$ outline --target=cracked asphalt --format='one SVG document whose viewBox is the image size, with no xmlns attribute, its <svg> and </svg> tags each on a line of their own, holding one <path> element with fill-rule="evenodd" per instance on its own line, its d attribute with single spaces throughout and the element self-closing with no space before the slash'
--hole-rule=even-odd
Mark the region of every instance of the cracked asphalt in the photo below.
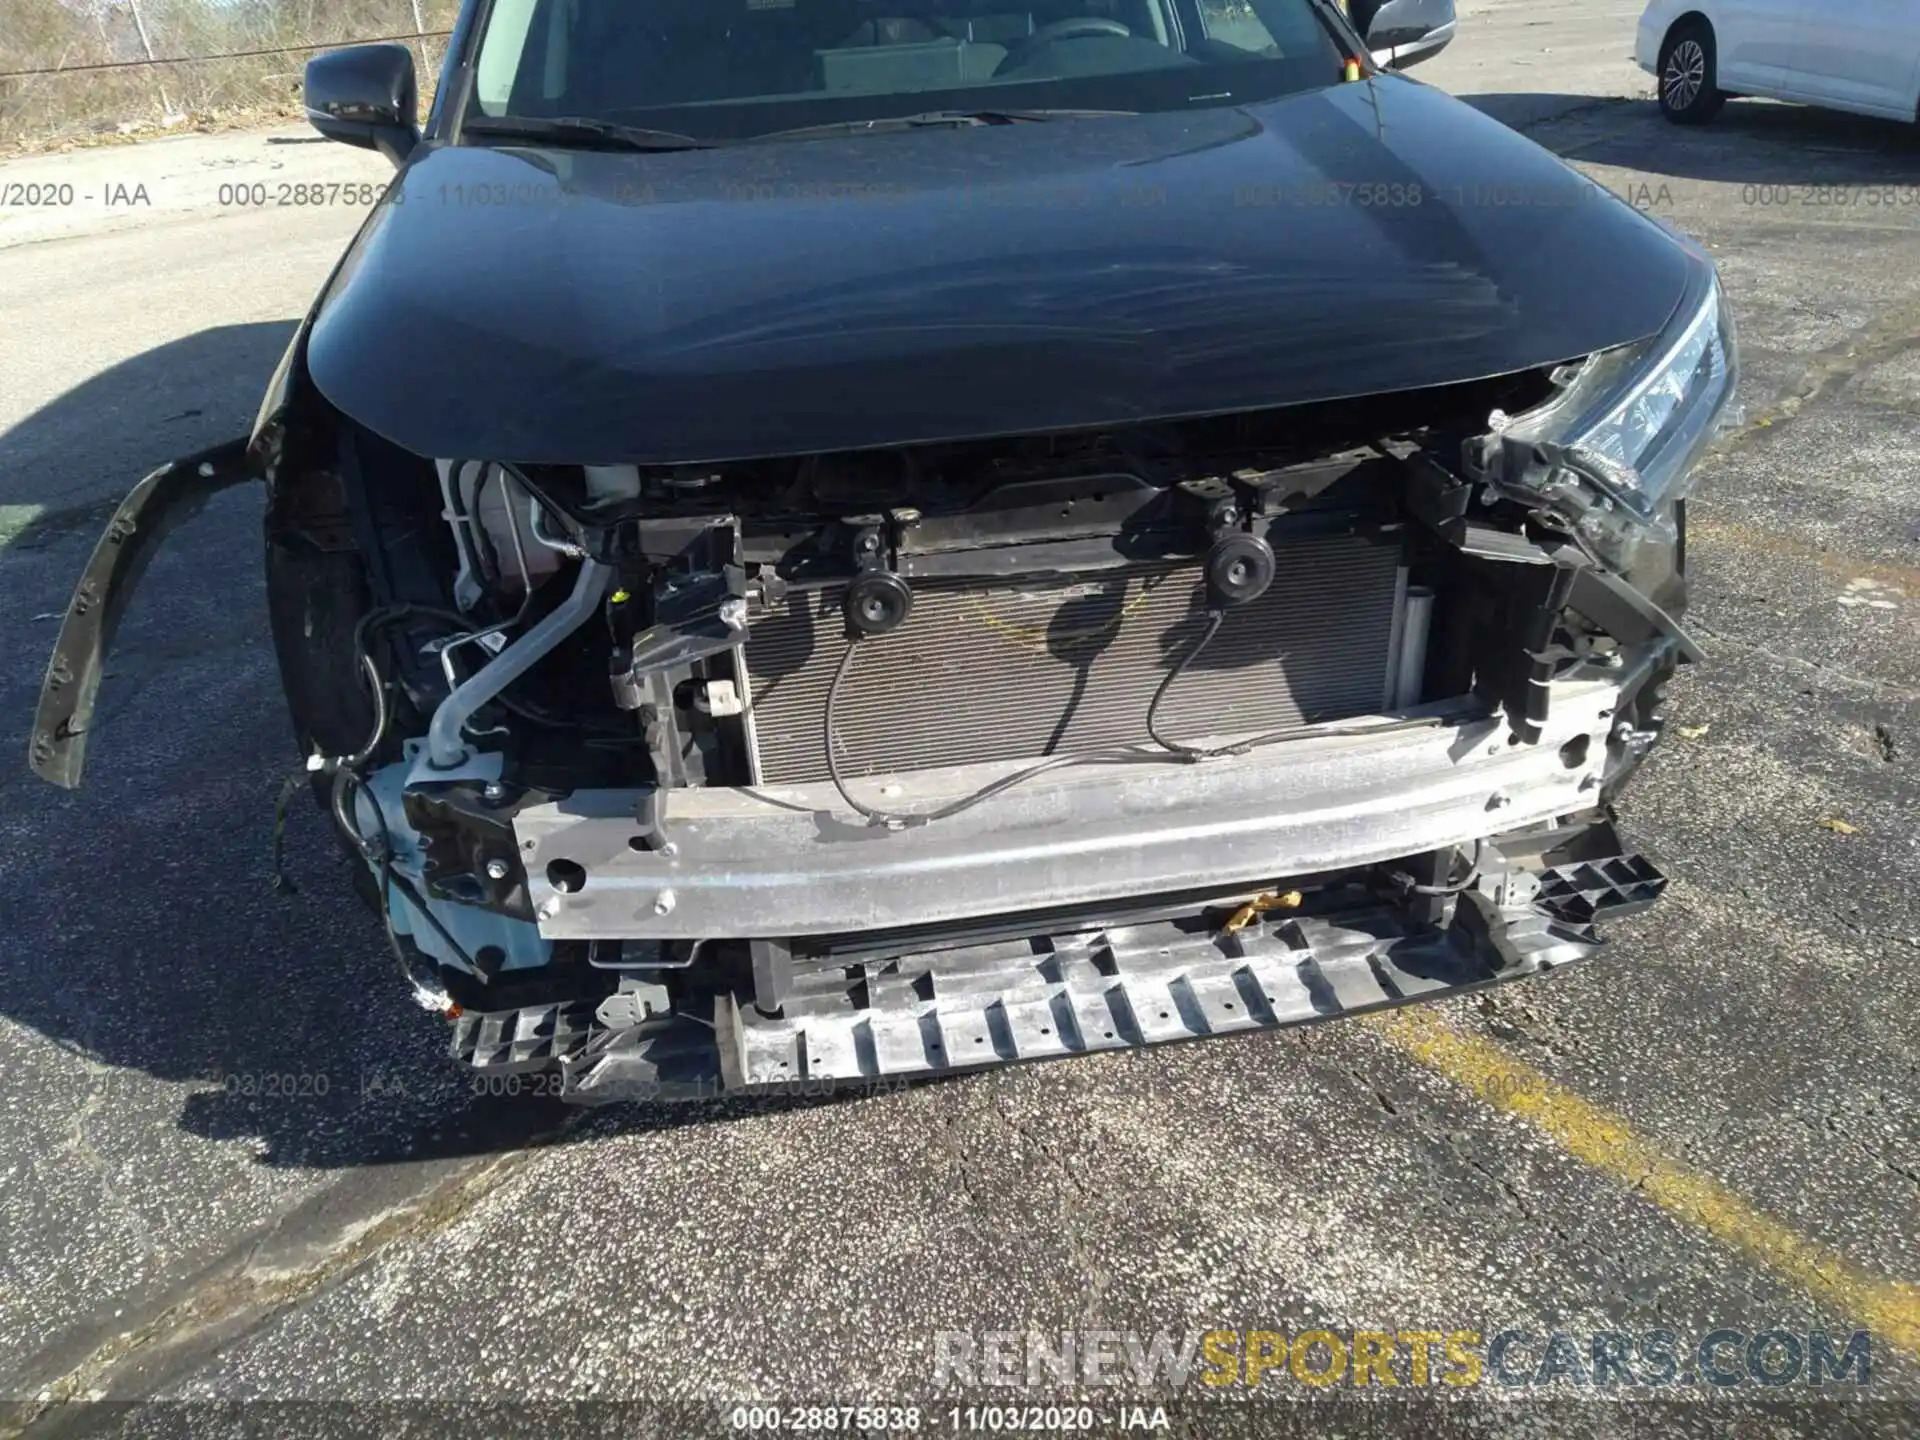
<svg viewBox="0 0 1920 1440">
<path fill-rule="evenodd" d="M 1424 71 L 1713 250 L 1739 319 L 1746 420 L 1704 466 L 1688 535 L 1696 628 L 1711 656 L 1675 683 L 1668 736 L 1627 798 L 1623 819 L 1674 877 L 1668 898 L 1584 966 L 1393 1022 L 1361 1022 L 1008 1071 L 865 1098 L 578 1114 L 475 1096 L 439 1063 L 441 1023 L 412 1008 L 315 812 L 296 805 L 287 840 L 297 894 L 271 888 L 272 800 L 294 757 L 265 632 L 255 494 L 227 494 L 162 551 L 120 633 L 84 791 L 55 793 L 13 760 L 0 772 L 0 1380 L 13 1423 L 55 1433 L 150 1422 L 78 1401 L 692 1401 L 673 1421 L 621 1411 L 623 1433 L 679 1433 L 719 1402 L 858 1403 L 930 1396 L 940 1332 L 1416 1329 L 1549 1332 L 1874 1331 L 1871 1384 L 1840 1399 L 1799 1386 L 1480 1387 L 1437 1410 L 1379 1391 L 1348 1431 L 1910 1435 L 1920 1418 L 1920 271 L 1920 139 L 1908 128 L 1741 101 L 1702 131 L 1665 125 L 1627 57 L 1638 6 L 1607 0 L 1463 3 L 1460 40 Z M 276 131 L 16 163 L 154 176 L 152 215 L 0 234 L 0 754 L 20 757 L 55 620 L 114 497 L 156 464 L 245 428 L 269 370 L 359 212 L 223 208 L 213 190 L 226 177 L 379 176 L 378 161 Z M 1273 1380 L 1261 1425 L 1323 1426 L 1325 1393 Z M 1209 1431 L 1245 1409 L 1188 1399 L 1175 1424 Z"/>
</svg>

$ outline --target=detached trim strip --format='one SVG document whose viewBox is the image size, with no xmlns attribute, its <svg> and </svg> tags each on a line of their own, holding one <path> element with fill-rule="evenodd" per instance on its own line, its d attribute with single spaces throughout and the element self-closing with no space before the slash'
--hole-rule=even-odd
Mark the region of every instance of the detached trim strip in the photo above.
<svg viewBox="0 0 1920 1440">
<path fill-rule="evenodd" d="M 29 764 L 35 774 L 65 789 L 78 789 L 85 763 L 87 740 L 106 658 L 121 619 L 140 580 L 165 537 L 201 512 L 210 497 L 260 476 L 248 463 L 249 439 L 242 437 L 174 462 L 144 477 L 122 501 L 98 542 L 70 602 L 43 683 L 30 741 Z"/>
</svg>

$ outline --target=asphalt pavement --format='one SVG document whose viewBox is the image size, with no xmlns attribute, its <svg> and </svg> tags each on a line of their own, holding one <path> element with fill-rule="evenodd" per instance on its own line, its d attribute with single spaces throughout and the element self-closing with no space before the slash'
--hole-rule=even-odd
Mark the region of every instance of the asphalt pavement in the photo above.
<svg viewBox="0 0 1920 1440">
<path fill-rule="evenodd" d="M 302 804 L 288 825 L 293 895 L 272 888 L 271 806 L 295 756 L 266 636 L 255 493 L 227 494 L 162 551 L 121 631 L 83 791 L 54 792 L 18 763 L 56 620 L 111 502 L 145 471 L 244 428 L 293 325 L 365 211 L 349 203 L 253 204 L 254 184 L 377 182 L 380 161 L 286 131 L 173 140 L 0 165 L 0 179 L 148 191 L 148 212 L 0 217 L 0 619 L 0 968 L 0 1399 L 36 1430 L 206 1419 L 216 1401 L 447 1403 L 613 1400 L 692 1408 L 616 1412 L 624 1434 L 735 1427 L 734 1405 L 924 1405 L 923 1430 L 996 1428 L 933 1399 L 941 1361 L 993 1334 L 1177 1336 L 1205 1331 L 1519 1333 L 1504 1363 L 1460 1389 L 1312 1384 L 1282 1362 L 1249 1412 L 1245 1387 L 1189 1385 L 1168 1415 L 1186 1433 L 1234 1420 L 1325 1429 L 1331 1395 L 1368 1403 L 1342 1425 L 1476 1433 L 1912 1434 L 1920 1420 L 1920 239 L 1920 137 L 1910 128 L 1743 101 L 1699 131 L 1666 125 L 1628 58 L 1637 7 L 1608 0 L 1466 3 L 1456 45 L 1423 71 L 1713 250 L 1739 320 L 1746 418 L 1703 468 L 1689 535 L 1695 626 L 1711 657 L 1675 684 L 1669 735 L 1625 801 L 1624 822 L 1674 876 L 1669 898 L 1567 973 L 1395 1018 L 1030 1067 L 867 1097 L 580 1113 L 479 1094 L 440 1064 L 443 1023 L 414 1009 L 318 815 Z M 1870 1383 L 1764 1385 L 1743 1347 L 1768 1331 L 1845 1343 L 1871 1334 Z M 1686 1362 L 1671 1383 L 1602 1384 L 1590 1337 L 1673 1332 Z M 1117 1425 L 1116 1399 L 1155 1387 L 992 1387 L 979 1372 L 949 1394 L 1010 1406 L 1077 1397 Z M 1737 1332 L 1726 1386 L 1692 1358 L 1713 1331 Z M 172 1411 L 107 1411 L 82 1402 L 142 1396 L 182 1402 Z M 1575 1337 L 1580 1373 L 1547 1365 L 1555 1331 Z M 274 1430 L 327 1411 L 275 1411 Z"/>
</svg>

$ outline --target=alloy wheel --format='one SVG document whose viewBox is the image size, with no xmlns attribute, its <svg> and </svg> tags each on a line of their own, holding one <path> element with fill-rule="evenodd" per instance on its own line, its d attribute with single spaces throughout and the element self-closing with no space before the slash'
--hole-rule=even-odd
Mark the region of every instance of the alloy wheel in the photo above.
<svg viewBox="0 0 1920 1440">
<path fill-rule="evenodd" d="M 1675 46 L 1669 57 L 1662 81 L 1663 97 L 1669 109 L 1682 112 L 1693 105 L 1704 87 L 1707 62 L 1703 48 L 1696 39 L 1685 39 Z"/>
</svg>

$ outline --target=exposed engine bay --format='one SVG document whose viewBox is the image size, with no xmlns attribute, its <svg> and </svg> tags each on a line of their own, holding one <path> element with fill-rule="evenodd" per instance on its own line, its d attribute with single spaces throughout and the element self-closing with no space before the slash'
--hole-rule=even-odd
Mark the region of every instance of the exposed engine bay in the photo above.
<svg viewBox="0 0 1920 1440">
<path fill-rule="evenodd" d="M 1554 210 L 1481 204 L 1485 190 L 1588 184 L 1547 153 L 1427 88 L 1367 73 L 1317 10 L 1298 17 L 1317 39 L 1267 101 L 1115 78 L 1120 114 L 1070 86 L 1030 113 L 928 112 L 917 88 L 883 144 L 844 94 L 760 139 L 654 129 L 569 113 L 544 61 L 494 107 L 411 122 L 412 62 L 387 49 L 319 64 L 316 126 L 389 153 L 402 170 L 294 336 L 248 438 L 155 471 L 119 507 L 74 594 L 43 686 L 30 763 L 53 784 L 78 784 L 110 636 L 154 545 L 213 492 L 263 481 L 268 615 L 303 767 L 280 797 L 312 787 L 416 1000 L 450 1020 L 456 1060 L 487 1073 L 550 1071 L 577 1100 L 864 1083 L 1305 1021 L 1435 997 L 1538 972 L 1595 951 L 1598 922 L 1652 902 L 1664 882 L 1615 832 L 1612 805 L 1659 735 L 1666 678 L 1699 651 L 1683 630 L 1685 503 L 1695 462 L 1730 410 L 1738 368 L 1733 320 L 1708 252 L 1616 201 Z M 810 186 L 872 165 L 886 212 L 825 202 Z M 1354 196 L 1270 213 L 1245 194 L 1319 196 L 1339 174 Z M 447 206 L 480 181 L 544 203 Z M 1087 206 L 1028 203 L 1083 186 Z"/>
<path fill-rule="evenodd" d="M 152 545 L 211 492 L 259 474 L 268 480 L 268 608 L 308 781 L 329 813 L 417 1002 L 451 1020 L 453 1056 L 486 1073 L 554 1072 L 569 1099 L 599 1100 L 865 1083 L 1327 1018 L 1528 976 L 1593 952 L 1598 921 L 1652 904 L 1665 881 L 1616 834 L 1611 804 L 1659 734 L 1665 680 L 1698 650 L 1675 620 L 1684 605 L 1684 491 L 1636 518 L 1606 456 L 1532 437 L 1595 372 L 1593 361 L 1412 392 L 1126 429 L 695 466 L 566 466 L 411 454 L 308 395 L 254 438 L 156 472 L 127 498 L 83 578 L 44 687 L 31 759 L 43 777 L 77 784 L 105 643 Z"/>
<path fill-rule="evenodd" d="M 318 406 L 271 435 L 268 590 L 284 678 L 308 765 L 419 1002 L 453 1019 L 455 1056 L 483 1070 L 560 1072 L 568 1096 L 584 1100 L 877 1080 L 1322 1018 L 1530 974 L 1592 951 L 1595 920 L 1649 904 L 1664 882 L 1613 831 L 1611 802 L 1657 734 L 1663 680 L 1693 648 L 1679 627 L 1681 513 L 1609 558 L 1563 516 L 1493 474 L 1501 418 L 1552 404 L 1567 375 L 1542 370 L 1414 393 L 1113 431 L 699 466 L 556 466 L 410 454 Z"/>
</svg>

